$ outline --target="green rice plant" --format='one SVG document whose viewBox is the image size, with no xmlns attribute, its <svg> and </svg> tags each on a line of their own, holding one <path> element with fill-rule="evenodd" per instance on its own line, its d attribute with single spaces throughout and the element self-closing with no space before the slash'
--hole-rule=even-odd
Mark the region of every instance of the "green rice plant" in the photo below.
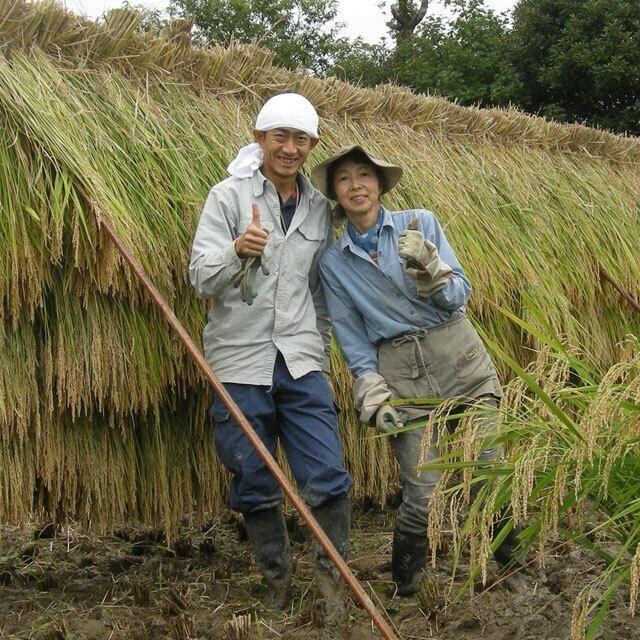
<svg viewBox="0 0 640 640">
<path fill-rule="evenodd" d="M 596 638 L 617 589 L 626 589 L 631 614 L 637 609 L 640 566 L 640 341 L 631 335 L 622 346 L 623 355 L 618 363 L 600 370 L 579 355 L 576 349 L 504 311 L 512 321 L 535 337 L 541 346 L 538 360 L 524 368 L 484 333 L 494 352 L 518 374 L 507 386 L 500 410 L 500 428 L 489 437 L 503 449 L 503 458 L 490 465 L 478 455 L 489 442 L 477 431 L 478 413 L 463 414 L 460 427 L 451 435 L 441 426 L 450 417 L 460 418 L 453 403 L 432 413 L 427 424 L 441 430 L 439 459 L 421 468 L 442 470 L 429 518 L 429 538 L 433 553 L 437 549 L 446 517 L 451 519 L 457 558 L 463 549 L 469 549 L 471 574 L 464 586 L 472 589 L 474 577 L 481 572 L 485 580 L 488 557 L 514 526 L 523 527 L 519 535 L 521 554 L 536 547 L 539 562 L 544 563 L 545 550 L 560 540 L 584 547 L 606 563 L 606 569 L 594 582 L 586 586 L 576 601 L 571 639 Z"/>
</svg>

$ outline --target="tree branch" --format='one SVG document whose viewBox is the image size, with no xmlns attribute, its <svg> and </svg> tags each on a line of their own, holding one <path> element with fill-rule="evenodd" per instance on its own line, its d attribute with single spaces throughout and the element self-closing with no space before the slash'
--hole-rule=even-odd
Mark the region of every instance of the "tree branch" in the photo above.
<svg viewBox="0 0 640 640">
<path fill-rule="evenodd" d="M 429 4 L 429 0 L 422 0 L 418 9 L 415 9 L 413 3 L 406 1 L 400 1 L 392 5 L 390 9 L 393 20 L 387 24 L 396 35 L 397 39 L 403 39 L 413 37 L 416 28 L 424 18 L 427 12 Z"/>
</svg>

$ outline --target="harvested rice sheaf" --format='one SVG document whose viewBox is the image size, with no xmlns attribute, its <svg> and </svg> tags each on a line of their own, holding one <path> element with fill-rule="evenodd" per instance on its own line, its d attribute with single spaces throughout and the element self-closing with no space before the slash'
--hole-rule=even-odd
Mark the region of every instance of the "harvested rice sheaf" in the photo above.
<svg viewBox="0 0 640 640">
<path fill-rule="evenodd" d="M 322 139 L 308 166 L 348 139 L 366 144 L 373 152 L 405 166 L 405 178 L 386 200 L 390 208 L 426 207 L 437 213 L 476 289 L 469 309 L 487 334 L 523 365 L 535 359 L 536 344 L 496 308 L 502 307 L 565 338 L 598 367 L 614 364 L 624 335 L 638 330 L 638 319 L 617 292 L 598 278 L 602 266 L 632 295 L 639 298 L 640 141 L 576 125 L 564 126 L 512 110 L 469 109 L 390 85 L 367 91 L 334 79 L 317 79 L 272 66 L 272 55 L 254 46 L 194 50 L 180 23 L 162 37 L 139 33 L 137 13 L 117 9 L 95 24 L 51 2 L 0 1 L 0 520 L 22 520 L 32 516 L 75 518 L 103 529 L 120 519 L 135 519 L 174 528 L 182 515 L 218 510 L 224 502 L 225 478 L 215 459 L 206 410 L 209 395 L 199 376 L 93 220 L 92 208 L 112 221 L 197 341 L 204 322 L 206 306 L 194 297 L 186 277 L 190 242 L 209 187 L 226 176 L 225 168 L 237 148 L 249 141 L 256 110 L 263 99 L 279 91 L 300 91 L 315 103 L 322 114 Z M 350 399 L 351 381 L 337 350 L 333 358 L 347 461 L 354 476 L 356 493 L 383 502 L 393 482 L 394 465 L 386 444 L 358 423 Z"/>
</svg>

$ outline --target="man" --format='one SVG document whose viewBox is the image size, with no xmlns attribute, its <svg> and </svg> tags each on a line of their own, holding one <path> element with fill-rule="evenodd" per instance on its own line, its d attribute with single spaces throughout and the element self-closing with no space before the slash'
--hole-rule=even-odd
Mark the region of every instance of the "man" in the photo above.
<svg viewBox="0 0 640 640">
<path fill-rule="evenodd" d="M 300 493 L 339 552 L 346 558 L 350 523 L 350 509 L 347 493 L 352 481 L 343 466 L 336 415 L 329 386 L 322 372 L 328 370 L 329 322 L 318 272 L 319 257 L 332 238 L 326 200 L 299 171 L 318 140 L 318 116 L 310 102 L 298 94 L 280 94 L 267 101 L 257 117 L 254 133 L 255 143 L 243 148 L 228 168 L 230 177 L 211 188 L 194 238 L 189 275 L 198 296 L 212 299 L 204 337 L 205 357 L 273 455 L 280 440 Z M 269 606 L 281 609 L 288 600 L 291 577 L 291 552 L 281 507 L 282 491 L 222 403 L 215 398 L 212 408 L 218 457 L 233 475 L 230 492 L 232 508 L 242 513 L 259 567 L 270 589 Z M 329 608 L 340 608 L 340 577 L 323 550 L 316 544 L 316 577 Z"/>
</svg>

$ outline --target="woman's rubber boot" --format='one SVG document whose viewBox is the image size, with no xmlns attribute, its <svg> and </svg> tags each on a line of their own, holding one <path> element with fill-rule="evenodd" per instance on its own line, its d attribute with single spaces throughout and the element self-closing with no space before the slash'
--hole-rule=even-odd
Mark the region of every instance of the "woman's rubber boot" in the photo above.
<svg viewBox="0 0 640 640">
<path fill-rule="evenodd" d="M 324 599 L 326 608 L 325 625 L 329 626 L 339 621 L 345 610 L 344 601 L 344 583 L 341 576 L 318 542 L 314 541 L 316 560 L 316 579 L 319 590 Z M 349 551 L 349 539 L 351 519 L 351 508 L 348 496 L 326 502 L 312 510 L 314 516 L 343 559 L 347 559 Z"/>
<path fill-rule="evenodd" d="M 264 604 L 266 608 L 277 611 L 284 609 L 287 605 L 291 597 L 292 558 L 286 524 L 280 506 L 244 514 L 244 521 L 253 549 L 255 558 L 268 588 L 268 594 Z"/>
<path fill-rule="evenodd" d="M 512 525 L 512 527 L 499 547 L 493 553 L 494 558 L 501 569 L 508 568 L 516 569 L 522 566 L 518 559 L 517 551 L 520 544 L 518 534 L 522 531 L 522 527 Z M 508 513 L 505 509 L 501 514 L 494 526 L 493 531 L 492 541 L 496 539 L 508 519 Z"/>
<path fill-rule="evenodd" d="M 392 578 L 396 585 L 396 594 L 403 597 L 411 596 L 417 592 L 427 558 L 427 539 L 426 535 L 405 534 L 395 529 L 393 538 L 391 566 Z"/>
</svg>

